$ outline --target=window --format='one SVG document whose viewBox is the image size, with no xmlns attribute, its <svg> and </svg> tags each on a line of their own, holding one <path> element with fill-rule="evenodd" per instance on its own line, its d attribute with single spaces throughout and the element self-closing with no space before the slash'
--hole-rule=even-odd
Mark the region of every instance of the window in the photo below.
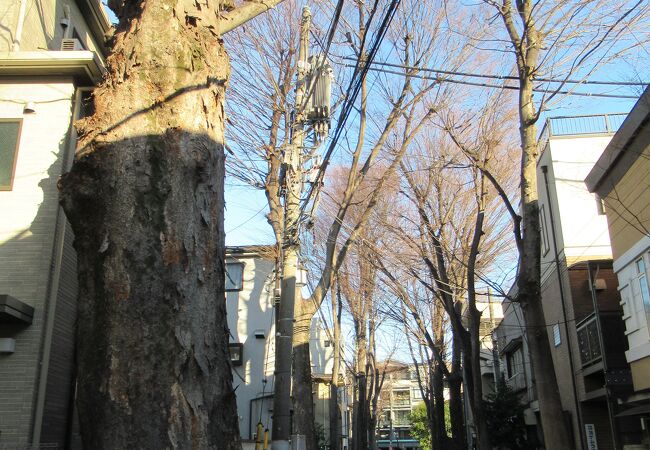
<svg viewBox="0 0 650 450">
<path fill-rule="evenodd" d="M 393 425 L 394 426 L 407 426 L 410 424 L 409 420 L 410 410 L 395 410 L 397 411 L 393 411 L 394 416 Z"/>
<path fill-rule="evenodd" d="M 243 269 L 244 265 L 241 263 L 226 263 L 225 280 L 225 291 L 239 291 L 243 289 Z"/>
<path fill-rule="evenodd" d="M 234 366 L 241 366 L 243 363 L 243 343 L 229 343 L 229 351 L 231 364 Z"/>
<path fill-rule="evenodd" d="M 22 119 L 0 119 L 0 190 L 11 190 L 13 186 L 13 181 L 16 163 L 18 146 L 22 122 Z"/>
<path fill-rule="evenodd" d="M 646 319 L 650 322 L 650 295 L 647 278 L 646 271 L 645 262 L 643 256 L 635 262 L 637 273 L 637 279 L 640 293 L 646 315 Z"/>
<path fill-rule="evenodd" d="M 422 398 L 422 393 L 419 387 L 417 388 L 412 388 L 411 393 L 412 398 L 415 400 L 421 400 Z"/>
<path fill-rule="evenodd" d="M 409 406 L 410 404 L 410 394 L 409 390 L 396 390 L 394 391 L 393 392 L 393 406 Z"/>
<path fill-rule="evenodd" d="M 548 234 L 546 223 L 545 209 L 545 205 L 541 205 L 539 212 L 540 231 L 541 239 L 541 247 L 542 255 L 546 255 L 550 249 L 549 245 Z"/>
<path fill-rule="evenodd" d="M 561 339 L 560 328 L 559 324 L 555 324 L 554 326 L 553 324 L 553 334 L 555 348 L 561 345 Z"/>
<path fill-rule="evenodd" d="M 507 373 L 509 378 L 513 377 L 519 373 L 523 372 L 523 352 L 521 347 L 518 348 L 507 354 Z"/>
</svg>

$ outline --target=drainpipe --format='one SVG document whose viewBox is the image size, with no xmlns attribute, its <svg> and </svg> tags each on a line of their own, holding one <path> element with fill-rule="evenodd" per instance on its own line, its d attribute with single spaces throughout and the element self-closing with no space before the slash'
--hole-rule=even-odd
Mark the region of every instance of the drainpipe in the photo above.
<svg viewBox="0 0 650 450">
<path fill-rule="evenodd" d="M 592 274 L 591 261 L 588 261 L 587 265 L 589 281 L 589 285 L 591 293 L 595 317 L 595 321 L 597 326 L 597 330 L 601 351 L 605 384 L 606 399 L 608 410 L 608 417 L 610 425 L 610 429 L 612 434 L 612 441 L 614 449 L 618 450 L 620 448 L 618 440 L 618 432 L 614 412 L 614 406 L 611 389 L 607 380 L 608 365 L 605 350 L 603 336 L 596 291 L 595 280 Z"/>
<path fill-rule="evenodd" d="M 573 359 L 573 353 L 569 331 L 564 290 L 558 251 L 553 210 L 551 203 L 551 199 L 548 178 L 548 167 L 544 165 L 540 167 L 543 173 L 546 194 L 549 204 L 549 212 L 550 226 L 552 235 L 554 254 L 554 260 L 558 277 L 559 291 L 561 301 L 564 326 L 567 343 L 567 347 L 569 354 L 569 362 L 570 368 L 574 402 L 578 424 L 581 448 L 585 448 L 582 416 L 577 391 L 575 376 L 575 371 Z"/>
<path fill-rule="evenodd" d="M 18 20 L 15 33 L 14 38 L 12 45 L 12 51 L 16 52 L 20 50 L 20 44 L 24 23 L 26 12 L 27 0 L 21 0 L 20 5 L 18 16 Z"/>
</svg>

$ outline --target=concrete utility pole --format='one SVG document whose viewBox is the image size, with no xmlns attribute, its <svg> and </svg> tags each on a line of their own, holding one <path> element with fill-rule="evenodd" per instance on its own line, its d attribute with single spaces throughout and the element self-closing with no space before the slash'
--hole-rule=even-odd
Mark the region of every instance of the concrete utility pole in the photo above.
<svg viewBox="0 0 650 450">
<path fill-rule="evenodd" d="M 277 325 L 274 393 L 272 445 L 273 450 L 288 450 L 291 433 L 291 405 L 292 349 L 294 310 L 296 299 L 301 297 L 300 287 L 297 282 L 298 270 L 300 206 L 303 179 L 302 160 L 302 153 L 304 145 L 304 103 L 306 76 L 308 72 L 309 34 L 311 15 L 309 7 L 304 7 L 302 13 L 299 54 L 297 65 L 297 82 L 294 117 L 292 125 L 292 138 L 284 154 L 285 217 L 282 247 L 283 255 L 283 269 Z"/>
</svg>

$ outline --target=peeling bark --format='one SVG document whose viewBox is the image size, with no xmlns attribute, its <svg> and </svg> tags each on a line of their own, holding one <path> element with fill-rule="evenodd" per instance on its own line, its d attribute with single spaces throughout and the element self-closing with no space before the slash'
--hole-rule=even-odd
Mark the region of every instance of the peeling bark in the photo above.
<svg viewBox="0 0 650 450">
<path fill-rule="evenodd" d="M 229 74 L 229 62 L 217 33 L 217 11 L 199 3 L 179 0 L 115 5 L 120 21 L 108 62 L 108 77 L 95 92 L 95 114 L 77 124 L 80 137 L 73 167 L 60 181 L 61 203 L 74 230 L 79 272 L 78 373 L 78 405 L 84 447 L 92 450 L 132 448 L 189 449 L 240 449 L 239 430 L 229 361 L 224 289 L 223 181 L 224 177 L 223 133 L 223 98 Z"/>
</svg>

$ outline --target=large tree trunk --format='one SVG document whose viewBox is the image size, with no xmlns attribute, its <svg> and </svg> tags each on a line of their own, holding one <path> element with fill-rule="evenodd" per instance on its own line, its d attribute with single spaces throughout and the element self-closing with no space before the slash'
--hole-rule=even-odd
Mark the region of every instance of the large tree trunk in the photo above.
<svg viewBox="0 0 650 450">
<path fill-rule="evenodd" d="M 127 3 L 118 13 L 121 18 L 106 81 L 95 91 L 95 114 L 79 124 L 80 139 L 73 169 L 61 179 L 61 203 L 74 229 L 79 271 L 78 368 L 78 408 L 85 449 L 161 448 L 176 449 L 235 449 L 240 447 L 237 413 L 229 360 L 224 288 L 223 182 L 224 178 L 223 132 L 223 99 L 230 66 L 220 39 L 201 19 L 218 13 L 191 2 L 171 1 Z"/>
<path fill-rule="evenodd" d="M 433 409 L 431 429 L 432 445 L 435 450 L 444 450 L 448 448 L 448 438 L 445 421 L 445 410 L 444 387 L 443 372 L 436 361 L 433 369 L 432 380 L 432 397 Z"/>
<path fill-rule="evenodd" d="M 477 439 L 477 449 L 482 450 L 491 450 L 490 440 L 484 408 L 480 357 L 481 353 L 480 326 L 481 314 L 476 307 L 476 296 L 475 281 L 476 262 L 480 247 L 481 238 L 483 234 L 483 224 L 485 215 L 484 206 L 486 193 L 483 177 L 479 183 L 478 205 L 477 216 L 467 266 L 467 290 L 469 321 L 470 350 L 472 371 L 472 409 Z"/>
<path fill-rule="evenodd" d="M 355 415 L 354 420 L 353 438 L 354 440 L 354 450 L 367 450 L 368 446 L 368 415 L 369 409 L 367 401 L 368 400 L 367 389 L 367 375 L 366 371 L 367 363 L 367 340 L 365 326 L 365 319 L 360 321 L 355 320 L 355 329 L 357 353 L 356 358 L 357 384 L 357 396 L 353 411 Z"/>
<path fill-rule="evenodd" d="M 308 300 L 301 299 L 296 301 L 295 308 L 295 320 L 293 336 L 293 385 L 292 389 L 293 411 L 293 423 L 294 433 L 305 436 L 307 450 L 316 450 L 317 445 L 314 418 L 312 386 L 312 378 L 309 346 L 311 322 L 314 314 L 314 308 Z"/>
<path fill-rule="evenodd" d="M 340 367 L 340 350 L 341 346 L 340 339 L 340 335 L 341 327 L 340 327 L 342 308 L 340 291 L 338 287 L 338 283 L 335 281 L 332 286 L 331 292 L 331 296 L 333 327 L 333 355 L 332 376 L 330 388 L 329 416 L 330 432 L 330 450 L 341 450 L 341 413 L 338 400 L 338 386 Z"/>
<path fill-rule="evenodd" d="M 511 1 L 504 1 L 500 8 L 500 13 L 513 47 L 518 68 L 519 88 L 518 106 L 522 155 L 521 160 L 520 178 L 521 206 L 522 213 L 521 230 L 522 239 L 519 243 L 519 275 L 517 281 L 518 293 L 517 298 L 522 308 L 526 325 L 526 334 L 534 372 L 546 449 L 570 449 L 574 446 L 564 419 L 558 387 L 551 354 L 541 297 L 540 280 L 540 231 L 536 168 L 538 153 L 537 131 L 535 124 L 538 119 L 538 115 L 533 99 L 534 75 L 538 69 L 540 50 L 543 46 L 542 37 L 532 16 L 535 5 L 529 0 L 517 1 L 517 11 L 513 13 Z M 523 29 L 520 35 L 515 23 L 515 17 L 521 19 Z"/>
<path fill-rule="evenodd" d="M 452 441 L 453 450 L 462 450 L 466 448 L 466 436 L 464 424 L 464 419 L 463 396 L 461 388 L 462 382 L 462 368 L 461 361 L 462 347 L 461 338 L 453 327 L 452 330 L 452 367 L 448 378 L 449 390 L 449 401 Z M 457 310 L 460 311 L 460 304 L 457 304 Z"/>
<path fill-rule="evenodd" d="M 541 301 L 540 278 L 540 227 L 538 219 L 539 211 L 537 197 L 536 166 L 537 149 L 536 130 L 535 125 L 528 125 L 530 118 L 523 108 L 521 132 L 524 145 L 522 161 L 522 180 L 521 193 L 523 209 L 522 223 L 523 227 L 523 252 L 520 259 L 520 272 L 518 280 L 518 298 L 525 318 L 527 342 L 530 352 L 538 397 L 545 444 L 547 449 L 564 448 L 569 449 L 574 447 L 563 413 L 559 391 L 550 348 L 544 313 Z M 532 88 L 529 93 L 529 101 L 532 106 Z"/>
</svg>

